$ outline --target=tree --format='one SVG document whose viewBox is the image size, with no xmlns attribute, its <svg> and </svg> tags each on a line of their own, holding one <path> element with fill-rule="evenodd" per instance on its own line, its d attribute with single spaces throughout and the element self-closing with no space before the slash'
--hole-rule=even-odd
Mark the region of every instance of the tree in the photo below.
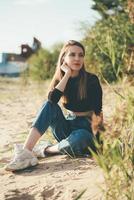
<svg viewBox="0 0 134 200">
<path fill-rule="evenodd" d="M 49 78 L 53 75 L 55 67 L 55 64 L 52 58 L 52 54 L 46 49 L 40 49 L 39 51 L 30 58 L 28 64 L 29 62 L 29 74 L 33 79 L 38 80 L 45 80 Z"/>
<path fill-rule="evenodd" d="M 130 54 L 129 49 L 130 44 L 134 44 L 133 36 L 134 34 L 134 27 L 130 20 L 126 7 L 126 1 L 121 0 L 116 1 L 110 0 L 111 1 L 104 0 L 102 1 L 98 0 L 93 1 L 96 3 L 93 8 L 101 13 L 102 19 L 95 24 L 91 29 L 87 31 L 84 39 L 83 40 L 84 45 L 85 43 L 87 53 L 86 57 L 86 61 L 87 69 L 100 73 L 110 82 L 117 80 L 122 77 L 124 72 L 128 70 L 128 62 L 125 62 Z M 114 12 L 109 12 L 111 10 Z"/>
</svg>

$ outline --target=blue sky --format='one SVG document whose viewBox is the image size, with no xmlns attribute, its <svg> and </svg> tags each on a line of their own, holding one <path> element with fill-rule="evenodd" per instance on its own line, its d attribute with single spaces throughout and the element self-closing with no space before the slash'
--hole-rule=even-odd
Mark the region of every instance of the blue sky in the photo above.
<svg viewBox="0 0 134 200">
<path fill-rule="evenodd" d="M 83 31 L 80 31 L 81 24 L 79 23 L 84 22 L 88 23 L 92 26 L 96 20 L 99 19 L 99 15 L 89 7 L 93 4 L 93 0 L 34 0 L 0 0 L 0 52 L 13 52 L 20 53 L 20 45 L 25 43 L 32 45 L 33 37 L 37 37 L 42 43 L 42 46 L 49 48 L 55 43 L 59 41 L 65 41 L 71 39 L 77 40 L 81 39 L 83 35 Z"/>
</svg>

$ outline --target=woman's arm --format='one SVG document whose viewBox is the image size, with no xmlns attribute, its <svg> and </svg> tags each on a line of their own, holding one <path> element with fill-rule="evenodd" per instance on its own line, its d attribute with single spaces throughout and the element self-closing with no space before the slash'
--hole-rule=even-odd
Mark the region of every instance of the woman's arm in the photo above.
<svg viewBox="0 0 134 200">
<path fill-rule="evenodd" d="M 54 103 L 58 103 L 58 102 L 60 99 L 65 89 L 69 78 L 70 78 L 71 74 L 71 70 L 67 65 L 63 64 L 61 67 L 61 70 L 65 72 L 63 73 L 65 73 L 63 77 L 53 90 L 49 92 L 48 96 L 48 100 L 49 100 Z"/>
<path fill-rule="evenodd" d="M 55 88 L 56 88 L 62 92 L 64 91 L 69 78 L 70 78 L 71 74 L 71 70 L 68 66 L 64 65 L 62 65 L 61 68 L 65 73 L 65 74 L 61 80 L 56 86 Z"/>
</svg>

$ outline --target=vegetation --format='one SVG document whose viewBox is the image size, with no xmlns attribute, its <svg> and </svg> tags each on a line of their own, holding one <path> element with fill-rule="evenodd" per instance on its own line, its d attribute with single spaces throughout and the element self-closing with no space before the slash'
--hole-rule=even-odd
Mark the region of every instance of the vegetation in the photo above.
<svg viewBox="0 0 134 200">
<path fill-rule="evenodd" d="M 94 0 L 95 4 L 93 7 L 96 10 L 102 15 L 102 19 L 96 23 L 96 25 L 86 32 L 85 39 L 84 37 L 83 42 L 86 46 L 87 52 L 86 59 L 87 69 L 91 71 L 95 72 L 101 75 L 104 79 L 106 83 L 115 81 L 119 80 L 119 85 L 120 86 L 116 85 L 117 102 L 117 106 L 113 115 L 107 122 L 105 126 L 106 130 L 103 134 L 103 151 L 101 146 L 97 155 L 92 152 L 100 167 L 103 169 L 105 178 L 105 187 L 104 192 L 106 200 L 134 200 L 134 128 L 134 114 L 133 110 L 134 106 L 134 89 L 133 85 L 134 63 L 134 8 L 134 2 L 130 0 L 127 1 L 123 0 L 109 0 L 111 1 L 103 0 Z M 127 76 L 128 83 L 123 84 L 123 78 Z"/>
<path fill-rule="evenodd" d="M 55 44 L 52 49 L 52 51 L 50 51 L 46 49 L 41 49 L 35 54 L 31 57 L 30 58 L 28 62 L 29 66 L 29 70 L 26 72 L 26 76 L 23 73 L 23 77 L 26 77 L 28 75 L 33 79 L 36 80 L 45 80 L 51 78 L 53 75 L 55 70 L 58 57 L 62 44 Z"/>
<path fill-rule="evenodd" d="M 127 7 L 126 1 L 116 1 L 112 0 L 108 1 L 104 0 L 103 1 L 95 0 L 96 4 L 92 8 L 96 10 L 102 15 L 102 19 L 97 22 L 91 29 L 87 30 L 83 42 L 86 47 L 87 54 L 86 57 L 86 65 L 88 70 L 100 74 L 105 77 L 107 81 L 112 82 L 118 80 L 124 76 L 131 74 L 133 75 L 134 71 L 134 64 L 132 61 L 134 58 L 134 52 L 133 54 L 134 48 L 134 26 L 128 12 Z"/>
<path fill-rule="evenodd" d="M 112 117 L 108 122 L 106 126 L 106 130 L 103 136 L 103 151 L 99 151 L 97 155 L 93 153 L 93 154 L 97 161 L 100 167 L 103 169 L 105 178 L 105 188 L 104 192 L 106 200 L 133 200 L 134 198 L 133 193 L 134 195 L 134 114 L 133 110 L 134 104 L 134 87 L 129 87 L 131 86 L 126 85 L 124 91 L 124 84 L 120 89 L 122 88 L 122 92 L 124 93 L 124 99 L 120 98 L 118 100 L 117 106 L 114 113 Z M 113 126 L 114 123 L 114 128 Z"/>
</svg>

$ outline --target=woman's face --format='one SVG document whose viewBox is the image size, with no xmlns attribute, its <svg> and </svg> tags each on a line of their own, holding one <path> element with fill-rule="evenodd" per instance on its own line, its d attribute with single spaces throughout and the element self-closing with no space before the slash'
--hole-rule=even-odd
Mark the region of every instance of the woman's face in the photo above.
<svg viewBox="0 0 134 200">
<path fill-rule="evenodd" d="M 64 57 L 64 61 L 66 65 L 67 64 L 71 69 L 75 71 L 79 71 L 82 67 L 84 62 L 84 53 L 82 48 L 78 46 L 74 45 L 75 46 L 69 46 L 67 51 Z"/>
</svg>

